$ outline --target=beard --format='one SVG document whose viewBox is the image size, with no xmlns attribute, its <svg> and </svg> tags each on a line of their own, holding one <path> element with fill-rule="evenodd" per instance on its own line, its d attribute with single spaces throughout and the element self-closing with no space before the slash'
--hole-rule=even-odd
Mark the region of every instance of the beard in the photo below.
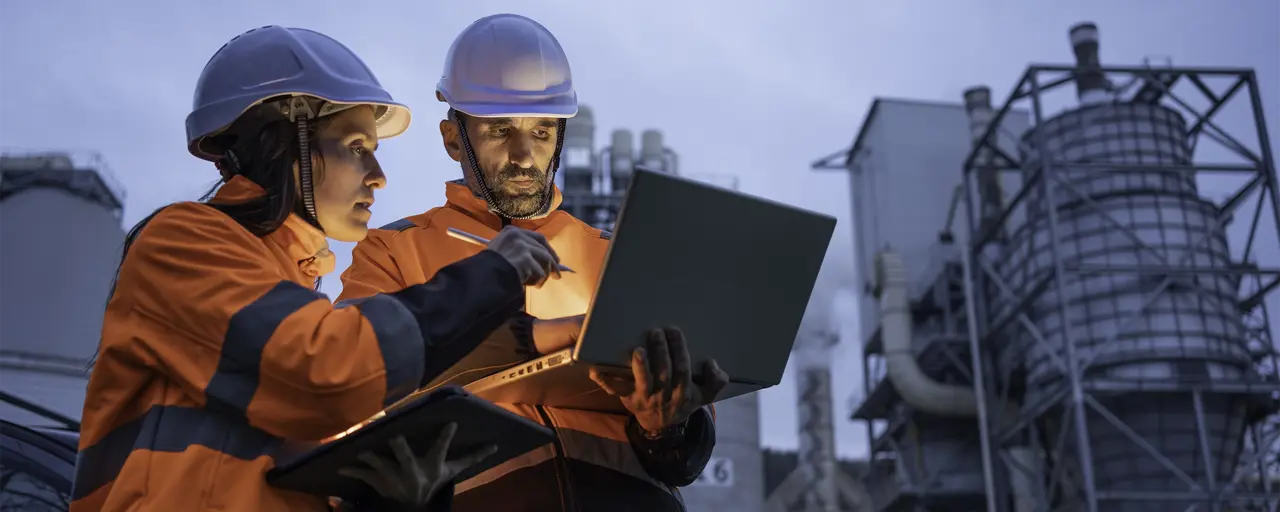
<svg viewBox="0 0 1280 512">
<path fill-rule="evenodd" d="M 502 212 L 513 217 L 525 217 L 538 213 L 548 193 L 546 184 L 548 177 L 546 172 L 535 167 L 527 168 L 522 168 L 512 164 L 508 164 L 499 171 L 496 176 L 488 179 L 494 205 Z M 508 182 L 517 179 L 530 179 L 537 185 L 529 190 L 513 190 L 508 188 Z"/>
</svg>

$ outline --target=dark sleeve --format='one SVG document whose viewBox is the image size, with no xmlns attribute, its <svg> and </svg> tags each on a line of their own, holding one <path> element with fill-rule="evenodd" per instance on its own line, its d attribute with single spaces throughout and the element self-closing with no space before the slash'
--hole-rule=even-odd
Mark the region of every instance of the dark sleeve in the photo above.
<svg viewBox="0 0 1280 512">
<path fill-rule="evenodd" d="M 628 437 L 643 466 L 651 477 L 666 484 L 678 487 L 684 487 L 694 482 L 706 466 L 714 449 L 716 440 L 715 425 L 710 412 L 704 406 L 686 420 L 683 437 L 676 439 L 664 439 L 650 440 L 644 436 L 638 423 L 632 417 L 626 428 Z"/>
<path fill-rule="evenodd" d="M 425 364 L 423 376 L 417 387 L 430 382 L 455 365 L 476 348 L 524 306 L 524 288 L 514 267 L 498 254 L 491 251 L 483 251 L 476 255 L 442 268 L 430 281 L 388 294 L 340 302 L 339 306 L 360 305 L 385 297 L 393 299 L 404 307 L 417 321 L 424 343 Z"/>
<path fill-rule="evenodd" d="M 426 387 L 433 387 L 446 383 L 454 385 L 463 386 L 489 375 L 495 370 L 530 360 L 538 355 L 533 342 L 532 329 L 534 318 L 522 311 L 517 311 L 504 323 L 492 332 L 473 350 L 452 366 L 427 383 Z"/>
<path fill-rule="evenodd" d="M 450 512 L 452 508 L 452 500 L 454 492 L 454 484 L 451 482 L 436 492 L 430 501 L 422 506 L 417 506 L 396 502 L 380 496 L 375 496 L 355 503 L 351 503 L 344 508 L 339 508 L 339 512 Z"/>
</svg>

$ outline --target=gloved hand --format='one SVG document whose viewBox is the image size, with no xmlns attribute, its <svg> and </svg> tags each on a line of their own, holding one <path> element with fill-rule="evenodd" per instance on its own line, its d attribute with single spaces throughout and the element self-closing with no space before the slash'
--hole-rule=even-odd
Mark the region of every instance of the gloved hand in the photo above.
<svg viewBox="0 0 1280 512">
<path fill-rule="evenodd" d="M 539 354 L 546 355 L 572 346 L 577 342 L 581 332 L 585 315 L 547 319 L 534 319 L 532 327 L 532 334 L 535 347 Z"/>
<path fill-rule="evenodd" d="M 489 243 L 487 249 L 497 253 L 509 262 L 516 269 L 523 285 L 539 288 L 550 278 L 560 278 L 560 272 L 558 268 L 559 258 L 542 234 L 508 225 Z"/>
<path fill-rule="evenodd" d="M 595 366 L 590 369 L 589 377 L 607 393 L 620 398 L 624 406 L 647 434 L 659 434 L 665 429 L 682 423 L 701 407 L 714 403 L 716 396 L 728 385 L 729 377 L 713 359 L 703 364 L 703 383 L 693 382 L 690 357 L 684 335 L 678 328 L 651 329 L 645 347 L 638 347 L 633 351 L 631 363 L 632 375 L 628 376 L 604 371 Z"/>
<path fill-rule="evenodd" d="M 425 457 L 418 458 L 402 435 L 392 439 L 391 445 L 395 460 L 389 460 L 372 452 L 364 452 L 357 457 L 369 467 L 351 467 L 339 469 L 338 474 L 363 481 L 384 497 L 395 502 L 416 506 L 422 506 L 428 503 L 440 489 L 455 479 L 461 472 L 496 452 L 498 448 L 491 444 L 454 459 L 446 459 L 449 446 L 457 429 L 456 423 L 449 423 L 442 431 L 435 443 Z"/>
</svg>

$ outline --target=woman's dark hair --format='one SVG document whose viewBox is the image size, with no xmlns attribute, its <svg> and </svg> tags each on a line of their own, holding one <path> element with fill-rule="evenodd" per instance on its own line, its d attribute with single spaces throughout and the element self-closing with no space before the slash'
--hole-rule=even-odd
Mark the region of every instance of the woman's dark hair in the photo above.
<svg viewBox="0 0 1280 512">
<path fill-rule="evenodd" d="M 261 104 L 245 113 L 224 132 L 205 141 L 204 147 L 217 149 L 225 156 L 216 163 L 223 176 L 198 200 L 225 214 L 256 236 L 265 236 L 279 229 L 291 213 L 296 213 L 315 224 L 303 205 L 294 180 L 293 167 L 300 157 L 297 124 L 291 122 L 275 109 Z M 210 201 L 220 186 L 238 175 L 246 177 L 265 189 L 265 195 L 244 202 L 230 203 Z M 108 303 L 114 295 L 121 269 L 131 247 L 150 221 L 171 204 L 156 210 L 134 226 L 126 234 L 117 268 L 112 280 L 107 299 Z M 310 123 L 307 135 L 310 142 L 309 147 L 320 150 L 316 141 L 317 127 L 327 119 L 321 118 Z M 322 166 L 322 158 L 316 158 L 312 163 L 314 173 L 319 176 Z M 96 353 L 87 364 L 91 368 L 96 359 Z M 317 278 L 314 288 L 319 289 L 321 280 Z"/>
</svg>

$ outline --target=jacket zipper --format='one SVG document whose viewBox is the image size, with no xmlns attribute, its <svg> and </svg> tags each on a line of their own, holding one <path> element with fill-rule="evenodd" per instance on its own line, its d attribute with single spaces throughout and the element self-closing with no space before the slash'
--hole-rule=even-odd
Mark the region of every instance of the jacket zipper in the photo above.
<svg viewBox="0 0 1280 512">
<path fill-rule="evenodd" d="M 553 461 L 560 493 L 565 508 L 564 512 L 576 512 L 577 508 L 572 493 L 572 486 L 569 479 L 569 470 L 565 453 L 559 434 L 549 415 L 541 404 L 535 407 L 545 425 L 553 430 L 554 437 L 553 444 L 555 454 Z"/>
</svg>

